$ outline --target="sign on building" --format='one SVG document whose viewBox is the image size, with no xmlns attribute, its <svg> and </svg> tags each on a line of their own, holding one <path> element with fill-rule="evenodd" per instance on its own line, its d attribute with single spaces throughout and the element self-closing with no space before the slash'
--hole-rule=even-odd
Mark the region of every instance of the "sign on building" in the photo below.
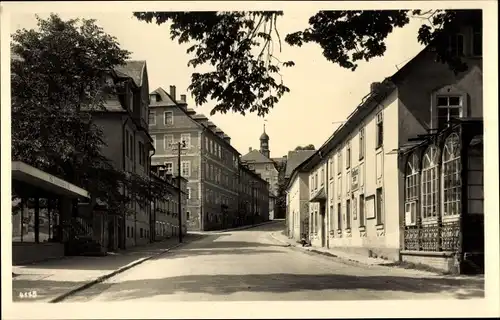
<svg viewBox="0 0 500 320">
<path fill-rule="evenodd" d="M 359 165 L 351 170 L 351 188 L 353 192 L 359 188 Z"/>
</svg>

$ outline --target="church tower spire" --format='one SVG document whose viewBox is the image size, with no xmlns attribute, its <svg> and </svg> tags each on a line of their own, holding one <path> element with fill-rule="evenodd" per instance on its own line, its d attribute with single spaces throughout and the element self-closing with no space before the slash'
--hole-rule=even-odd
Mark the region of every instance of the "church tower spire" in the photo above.
<svg viewBox="0 0 500 320">
<path fill-rule="evenodd" d="M 266 132 L 265 125 L 265 123 L 264 122 L 263 128 L 263 132 L 261 136 L 260 137 L 260 153 L 261 153 L 268 158 L 270 158 L 269 141 L 269 137 Z"/>
</svg>

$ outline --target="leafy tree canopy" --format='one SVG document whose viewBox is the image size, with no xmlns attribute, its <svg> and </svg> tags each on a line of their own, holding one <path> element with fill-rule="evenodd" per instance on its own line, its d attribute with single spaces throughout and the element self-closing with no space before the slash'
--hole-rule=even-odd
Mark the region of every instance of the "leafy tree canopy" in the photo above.
<svg viewBox="0 0 500 320">
<path fill-rule="evenodd" d="M 315 150 L 315 148 L 313 144 L 311 144 L 307 145 L 302 147 L 303 146 L 297 146 L 295 149 L 295 151 L 304 150 Z"/>
<path fill-rule="evenodd" d="M 112 163 L 100 153 L 105 144 L 102 129 L 92 121 L 93 112 L 104 108 L 106 93 L 113 93 L 113 87 L 104 81 L 103 74 L 109 72 L 117 65 L 123 64 L 130 54 L 120 48 L 116 39 L 107 34 L 92 20 L 73 20 L 63 21 L 58 15 L 52 15 L 44 20 L 37 16 L 38 29 L 20 29 L 13 34 L 11 48 L 14 57 L 11 64 L 12 112 L 12 159 L 22 161 L 53 174 L 88 190 L 94 199 L 98 198 L 107 203 L 110 209 L 119 212 L 131 197 L 127 197 L 120 192 L 120 188 L 125 186 L 137 192 L 130 193 L 142 201 L 156 191 L 163 192 L 162 188 L 151 188 L 148 179 L 134 174 L 127 174 L 113 167 Z"/>
<path fill-rule="evenodd" d="M 265 116 L 284 94 L 290 91 L 283 81 L 280 71 L 280 67 L 290 67 L 294 65 L 293 61 L 282 62 L 275 55 L 275 49 L 281 49 L 282 41 L 277 25 L 277 19 L 284 14 L 280 11 L 250 11 L 246 12 L 137 12 L 133 15 L 142 22 L 162 24 L 169 22 L 171 39 L 183 43 L 191 44 L 186 53 L 194 55 L 189 62 L 189 66 L 209 65 L 210 71 L 193 73 L 189 88 L 197 105 L 204 104 L 209 98 L 218 101 L 210 113 L 234 111 L 240 113 L 255 112 L 260 116 Z M 360 61 L 367 61 L 385 54 L 387 37 L 394 29 L 403 27 L 409 23 L 411 18 L 422 19 L 422 24 L 416 36 L 419 42 L 424 45 L 434 44 L 437 60 L 449 64 L 450 68 L 457 72 L 464 71 L 466 66 L 460 59 L 450 54 L 448 43 L 449 35 L 457 31 L 459 26 L 466 20 L 480 26 L 482 21 L 481 10 L 362 10 L 360 11 L 320 11 L 310 18 L 308 28 L 286 35 L 284 39 L 289 45 L 300 46 L 306 43 L 316 43 L 322 48 L 324 57 L 329 61 L 345 68 L 355 71 Z"/>
</svg>

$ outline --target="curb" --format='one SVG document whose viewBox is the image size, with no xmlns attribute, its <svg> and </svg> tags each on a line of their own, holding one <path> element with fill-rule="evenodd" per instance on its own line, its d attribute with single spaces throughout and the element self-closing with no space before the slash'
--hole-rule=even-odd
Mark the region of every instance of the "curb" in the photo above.
<svg viewBox="0 0 500 320">
<path fill-rule="evenodd" d="M 161 255 L 171 250 L 179 247 L 195 240 L 202 237 L 197 237 L 187 242 L 179 243 L 158 253 L 152 255 L 148 257 L 142 258 L 132 262 L 109 273 L 99 277 L 87 283 L 73 289 L 59 296 L 48 301 L 48 303 L 56 303 L 60 302 L 69 297 L 79 292 L 87 289 L 112 277 L 123 272 L 128 270 L 153 258 Z"/>
</svg>

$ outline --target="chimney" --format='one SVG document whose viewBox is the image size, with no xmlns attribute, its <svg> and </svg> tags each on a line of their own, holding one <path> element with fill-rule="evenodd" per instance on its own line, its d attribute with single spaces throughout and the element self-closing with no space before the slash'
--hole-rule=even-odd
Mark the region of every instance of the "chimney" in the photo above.
<svg viewBox="0 0 500 320">
<path fill-rule="evenodd" d="M 251 152 L 252 151 L 252 147 L 249 147 L 249 152 Z"/>
<path fill-rule="evenodd" d="M 382 83 L 378 82 L 373 82 L 372 84 L 371 82 L 370 88 L 370 92 L 372 92 L 376 91 L 379 86 Z"/>
<path fill-rule="evenodd" d="M 187 95 L 183 94 L 181 95 L 180 96 L 180 101 L 184 103 L 186 103 L 186 96 Z"/>
<path fill-rule="evenodd" d="M 176 87 L 175 85 L 171 85 L 170 88 L 170 95 L 173 100 L 176 101 L 177 97 L 176 99 Z"/>
</svg>

